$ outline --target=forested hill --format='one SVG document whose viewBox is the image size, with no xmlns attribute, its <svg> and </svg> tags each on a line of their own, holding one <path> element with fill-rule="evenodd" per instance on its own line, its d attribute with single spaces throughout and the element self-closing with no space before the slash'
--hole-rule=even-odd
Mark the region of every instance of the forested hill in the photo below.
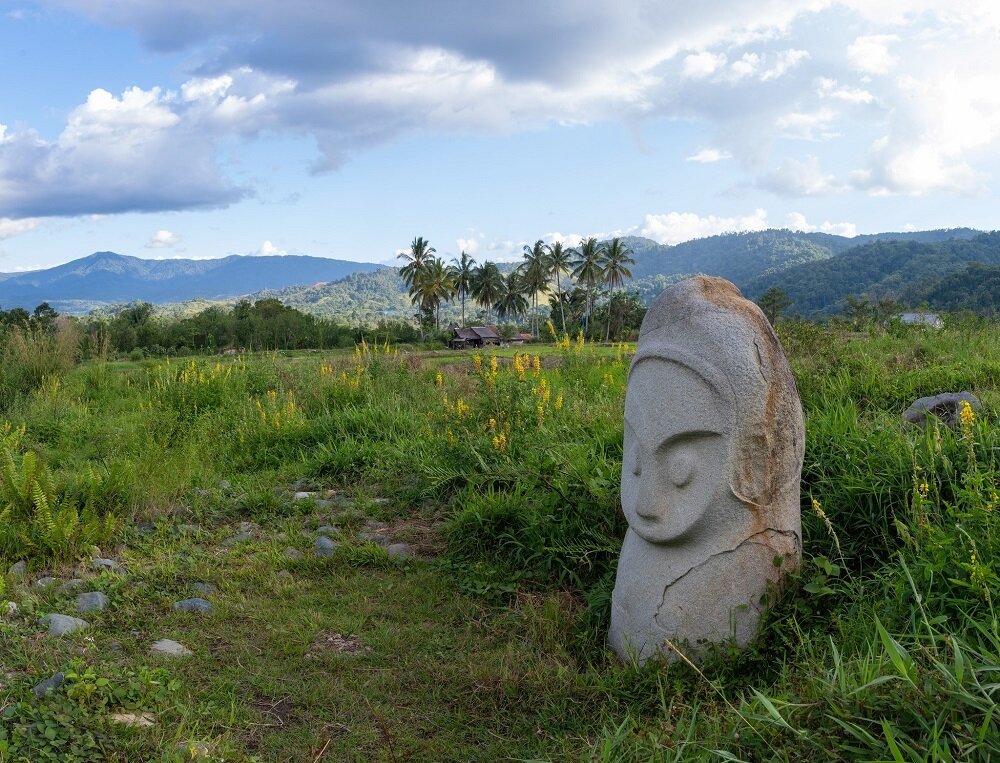
<svg viewBox="0 0 1000 763">
<path fill-rule="evenodd" d="M 754 299 L 770 287 L 779 287 L 792 299 L 788 312 L 806 315 L 832 314 L 843 310 L 848 295 L 876 300 L 885 297 L 916 303 L 921 301 L 915 287 L 919 286 L 928 295 L 941 280 L 965 270 L 970 263 L 1000 265 L 1000 232 L 978 234 L 970 239 L 950 239 L 934 242 L 876 240 L 848 250 L 833 258 L 794 266 L 783 271 L 753 278 L 745 285 L 744 292 Z"/>
<path fill-rule="evenodd" d="M 995 315 L 1000 313 L 1000 265 L 990 265 L 977 262 L 968 265 L 965 269 L 936 280 L 915 285 L 904 291 L 900 301 L 907 305 L 928 305 L 936 310 L 945 311 L 969 310 L 985 315 Z"/>
</svg>

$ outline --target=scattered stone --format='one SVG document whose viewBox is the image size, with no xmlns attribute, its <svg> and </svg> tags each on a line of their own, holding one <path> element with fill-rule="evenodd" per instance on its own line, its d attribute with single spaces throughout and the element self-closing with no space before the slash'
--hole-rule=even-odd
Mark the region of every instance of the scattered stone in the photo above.
<svg viewBox="0 0 1000 763">
<path fill-rule="evenodd" d="M 34 583 L 34 587 L 42 590 L 46 589 L 59 582 L 59 578 L 48 576 L 39 579 Z"/>
<path fill-rule="evenodd" d="M 40 699 L 44 698 L 49 689 L 55 690 L 62 686 L 65 682 L 65 675 L 62 671 L 57 673 L 34 686 L 32 690 L 36 698 Z"/>
<path fill-rule="evenodd" d="M 383 497 L 377 497 L 372 499 L 372 502 L 377 505 L 386 505 L 390 503 L 390 499 Z"/>
<path fill-rule="evenodd" d="M 252 534 L 249 532 L 240 532 L 224 540 L 221 544 L 223 547 L 228 548 L 232 547 L 241 543 L 252 539 Z"/>
<path fill-rule="evenodd" d="M 333 501 L 325 499 L 318 499 L 314 501 L 315 505 L 318 509 L 329 509 L 334 507 L 335 505 Z"/>
<path fill-rule="evenodd" d="M 338 527 L 326 524 L 317 528 L 316 532 L 325 535 L 334 535 L 339 534 L 340 531 Z"/>
<path fill-rule="evenodd" d="M 310 481 L 306 478 L 300 478 L 291 485 L 291 490 L 296 491 L 303 491 L 308 490 L 311 486 Z"/>
<path fill-rule="evenodd" d="M 89 627 L 89 623 L 82 619 L 70 616 L 59 614 L 49 614 L 43 619 L 48 625 L 49 631 L 49 635 L 58 636 L 70 634 Z"/>
<path fill-rule="evenodd" d="M 109 601 L 108 597 L 103 592 L 90 592 L 79 594 L 76 598 L 76 609 L 81 613 L 93 611 L 103 611 L 106 607 Z"/>
<path fill-rule="evenodd" d="M 154 642 L 150 648 L 150 653 L 179 657 L 193 655 L 192 651 L 178 642 L 170 639 L 161 639 Z"/>
<path fill-rule="evenodd" d="M 921 428 L 925 427 L 927 416 L 934 416 L 951 428 L 957 427 L 960 423 L 960 416 L 963 401 L 968 403 L 975 412 L 981 409 L 980 401 L 972 394 L 968 392 L 959 393 L 944 393 L 934 396 L 920 398 L 913 403 L 903 414 L 904 419 Z"/>
<path fill-rule="evenodd" d="M 669 286 L 646 313 L 627 383 L 621 487 L 622 506 L 629 528 L 624 539 L 612 598 L 609 643 L 622 659 L 642 662 L 659 653 L 672 657 L 668 644 L 686 642 L 694 647 L 686 653 L 698 657 L 698 644 L 731 643 L 743 648 L 756 636 L 766 594 L 798 566 L 801 555 L 800 479 L 804 451 L 805 431 L 801 404 L 790 366 L 766 317 L 729 282 L 720 278 L 697 276 Z"/>
<path fill-rule="evenodd" d="M 331 539 L 325 536 L 320 536 L 315 543 L 315 547 L 316 553 L 320 556 L 328 557 L 333 555 L 334 551 L 337 547 L 337 543 Z"/>
<path fill-rule="evenodd" d="M 16 616 L 19 610 L 18 606 L 15 602 L 11 601 L 6 601 L 6 615 L 10 617 Z"/>
<path fill-rule="evenodd" d="M 331 631 L 326 631 L 319 634 L 306 654 L 304 659 L 316 659 L 323 651 L 331 651 L 352 656 L 364 654 L 370 651 L 356 636 L 350 636 Z"/>
<path fill-rule="evenodd" d="M 295 579 L 293 575 L 290 571 L 286 570 L 281 570 L 277 572 L 275 577 L 281 582 L 287 584 L 293 583 Z"/>
<path fill-rule="evenodd" d="M 119 563 L 113 559 L 97 557 L 91 560 L 91 565 L 93 569 L 100 570 L 104 569 L 112 571 L 118 571 L 120 567 Z"/>
<path fill-rule="evenodd" d="M 407 543 L 395 543 L 387 546 L 387 552 L 390 558 L 396 558 L 400 559 L 411 558 L 413 555 L 411 548 Z"/>
<path fill-rule="evenodd" d="M 314 498 L 316 494 L 315 492 L 305 491 L 299 491 L 294 493 L 293 498 L 295 501 L 310 500 Z"/>
<path fill-rule="evenodd" d="M 284 558 L 293 561 L 301 559 L 305 556 L 300 550 L 292 547 L 288 547 L 284 549 L 283 554 Z"/>
<path fill-rule="evenodd" d="M 128 712 L 122 712 L 109 715 L 110 720 L 116 723 L 133 727 L 146 728 L 155 726 L 155 716 L 147 712 L 136 713 Z"/>
<path fill-rule="evenodd" d="M 360 532 L 357 536 L 359 540 L 380 545 L 385 545 L 389 543 L 389 538 L 387 535 L 376 533 Z"/>
<path fill-rule="evenodd" d="M 254 533 L 260 530 L 260 526 L 256 523 L 247 521 L 243 521 L 238 524 L 238 528 L 240 532 Z"/>
<path fill-rule="evenodd" d="M 355 500 L 339 495 L 333 499 L 333 505 L 339 509 L 349 509 L 355 507 Z"/>
<path fill-rule="evenodd" d="M 203 582 L 196 582 L 192 584 L 191 588 L 202 595 L 211 595 L 217 593 L 218 589 L 214 584 Z"/>
<path fill-rule="evenodd" d="M 199 741 L 182 741 L 175 746 L 178 753 L 184 756 L 184 760 L 193 760 L 209 756 L 211 752 L 211 748 L 207 743 Z"/>
<path fill-rule="evenodd" d="M 224 479 L 217 481 L 217 489 L 224 491 L 229 491 L 232 487 L 230 481 Z"/>
<path fill-rule="evenodd" d="M 204 599 L 195 597 L 179 601 L 174 604 L 172 608 L 178 611 L 193 612 L 197 612 L 207 614 L 212 611 L 212 607 L 211 603 Z"/>
<path fill-rule="evenodd" d="M 118 654 L 123 652 L 124 650 L 121 643 L 117 641 L 111 641 L 106 644 L 106 648 L 109 652 Z"/>
<path fill-rule="evenodd" d="M 18 561 L 10 566 L 8 570 L 8 575 L 12 577 L 24 577 L 27 573 L 27 561 Z"/>
</svg>

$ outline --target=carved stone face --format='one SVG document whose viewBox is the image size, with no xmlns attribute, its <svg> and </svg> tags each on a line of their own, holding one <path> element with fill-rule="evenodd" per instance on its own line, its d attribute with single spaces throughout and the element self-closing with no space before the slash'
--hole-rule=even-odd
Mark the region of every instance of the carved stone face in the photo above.
<svg viewBox="0 0 1000 763">
<path fill-rule="evenodd" d="M 624 456 L 622 478 L 622 506 L 630 527 L 649 543 L 664 544 L 698 531 L 698 523 L 710 508 L 722 501 L 735 501 L 729 486 L 730 469 L 731 405 L 703 377 L 681 362 L 652 357 L 638 360 L 630 372 L 625 408 Z"/>
</svg>

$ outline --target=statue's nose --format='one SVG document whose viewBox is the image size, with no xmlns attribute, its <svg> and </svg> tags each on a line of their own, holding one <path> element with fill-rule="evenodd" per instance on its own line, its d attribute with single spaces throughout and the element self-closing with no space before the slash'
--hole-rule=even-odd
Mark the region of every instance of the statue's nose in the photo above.
<svg viewBox="0 0 1000 763">
<path fill-rule="evenodd" d="M 652 477 L 653 472 L 645 469 L 645 473 L 640 479 L 636 512 L 642 518 L 650 520 L 659 519 L 665 516 L 667 508 L 664 492 Z"/>
</svg>

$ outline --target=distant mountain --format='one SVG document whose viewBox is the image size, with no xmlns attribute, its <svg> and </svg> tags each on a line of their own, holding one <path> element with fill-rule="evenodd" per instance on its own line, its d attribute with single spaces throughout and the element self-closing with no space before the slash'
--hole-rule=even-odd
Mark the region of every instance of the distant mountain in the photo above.
<svg viewBox="0 0 1000 763">
<path fill-rule="evenodd" d="M 14 307 L 32 308 L 44 301 L 63 312 L 84 312 L 103 305 L 141 300 L 156 303 L 169 303 L 197 299 L 219 300 L 268 288 L 282 288 L 295 285 L 337 281 L 353 273 L 377 271 L 383 267 L 375 264 L 306 256 L 263 257 L 234 255 L 219 259 L 199 260 L 178 259 L 150 260 L 108 252 L 100 252 L 48 269 L 19 273 L 0 273 L 0 307 L 7 309 Z"/>
<path fill-rule="evenodd" d="M 985 315 L 997 315 L 1000 311 L 1000 265 L 989 265 L 976 262 L 970 264 L 964 269 L 938 279 L 928 281 L 909 287 L 902 293 L 900 300 L 904 305 L 913 306 L 926 305 L 935 310 L 944 311 L 970 310 Z"/>
<path fill-rule="evenodd" d="M 807 315 L 831 314 L 842 311 L 847 296 L 863 297 L 875 300 L 885 297 L 913 303 L 929 298 L 935 283 L 964 270 L 972 263 L 1000 266 L 1000 232 L 976 234 L 973 238 L 939 239 L 928 243 L 912 240 L 875 239 L 863 245 L 851 248 L 830 259 L 798 265 L 781 271 L 761 275 L 747 282 L 744 289 L 748 297 L 755 298 L 771 287 L 782 288 L 792 301 L 789 312 Z M 948 289 L 954 285 L 949 278 Z"/>
</svg>

